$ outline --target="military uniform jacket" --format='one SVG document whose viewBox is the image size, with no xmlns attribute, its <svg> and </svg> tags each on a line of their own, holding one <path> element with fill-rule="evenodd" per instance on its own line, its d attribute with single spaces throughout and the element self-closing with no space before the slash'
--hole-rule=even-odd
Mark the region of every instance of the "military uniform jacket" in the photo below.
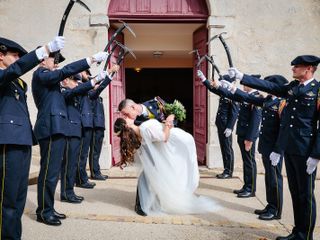
<svg viewBox="0 0 320 240">
<path fill-rule="evenodd" d="M 219 106 L 217 112 L 215 123 L 218 129 L 225 130 L 226 128 L 233 129 L 236 121 L 238 117 L 239 110 L 239 106 L 238 102 L 234 101 L 231 100 L 223 96 L 220 91 L 217 90 L 211 86 L 209 81 L 207 80 L 203 82 L 203 83 L 209 91 L 216 94 L 220 96 L 219 102 Z"/>
<path fill-rule="evenodd" d="M 218 89 L 213 90 L 215 88 L 211 87 L 212 91 L 213 93 L 217 92 L 218 96 L 223 96 L 232 100 L 240 103 L 240 108 L 238 118 L 236 133 L 238 136 L 246 140 L 250 141 L 254 141 L 258 138 L 259 134 L 259 127 L 261 119 L 261 108 L 249 103 L 245 102 L 238 96 L 231 93 L 231 92 L 224 88 L 220 87 L 218 87 Z M 248 95 L 252 95 L 258 97 L 260 96 L 260 94 L 257 90 L 253 92 Z M 208 81 L 207 84 L 209 83 Z"/>
<path fill-rule="evenodd" d="M 34 72 L 32 82 L 32 90 L 35 103 L 38 109 L 38 113 L 36 122 L 35 127 L 35 134 L 38 139 L 42 139 L 46 138 L 55 134 L 60 134 L 67 135 L 68 123 L 67 109 L 64 97 L 61 93 L 60 86 L 60 82 L 66 78 L 85 70 L 89 68 L 88 62 L 84 59 L 69 64 L 58 70 L 50 71 L 46 68 L 40 67 Z"/>
<path fill-rule="evenodd" d="M 82 134 L 81 116 L 80 111 L 80 107 L 81 95 L 86 94 L 91 88 L 92 90 L 92 85 L 90 81 L 80 85 L 79 86 L 72 89 L 68 88 L 61 88 L 62 94 L 64 96 L 66 103 L 67 107 L 68 123 L 68 128 L 66 134 L 66 136 L 73 137 L 77 137 L 81 138 Z"/>
<path fill-rule="evenodd" d="M 265 98 L 258 96 L 251 95 L 239 89 L 233 94 L 240 98 L 249 103 L 262 107 L 262 118 L 260 128 L 258 150 L 260 153 L 266 156 L 269 156 L 271 152 L 275 150 L 275 146 L 277 141 L 280 125 L 280 117 L 279 110 L 280 104 L 282 100 L 281 98 L 277 98 L 273 99 L 271 95 L 269 95 Z"/>
<path fill-rule="evenodd" d="M 31 146 L 36 143 L 36 141 L 33 135 L 26 99 L 27 86 L 25 82 L 23 82 L 23 88 L 18 82 L 17 78 L 30 70 L 37 65 L 39 62 L 34 50 L 21 58 L 4 70 L 0 69 L 0 140 L 0 144 L 6 144 L 27 145 Z"/>
<path fill-rule="evenodd" d="M 100 97 L 101 92 L 108 86 L 111 81 L 111 79 L 107 76 L 106 78 L 100 85 L 96 90 L 92 90 L 88 93 L 89 97 L 92 101 L 93 117 L 93 127 L 96 128 L 101 128 L 105 129 L 105 117 L 104 112 L 103 101 L 102 97 Z"/>
<path fill-rule="evenodd" d="M 148 110 L 149 111 L 154 115 L 155 119 L 156 119 L 160 122 L 164 121 L 165 120 L 165 116 L 161 109 L 160 109 L 158 101 L 155 99 L 153 99 L 142 103 Z M 136 119 L 134 123 L 135 125 L 139 125 L 143 122 L 150 119 L 151 118 L 141 115 L 139 115 Z"/>
<path fill-rule="evenodd" d="M 284 86 L 277 85 L 268 81 L 258 80 L 249 76 L 245 75 L 242 81 L 244 85 L 252 86 L 275 95 L 282 97 L 286 99 L 286 105 L 282 113 L 282 117 L 280 127 L 280 131 L 276 146 L 276 152 L 281 153 L 284 151 L 289 154 L 293 154 L 303 156 L 310 156 L 317 159 L 320 159 L 320 138 L 319 129 L 317 129 L 317 123 L 319 120 L 319 114 L 317 107 L 319 87 L 319 83 L 315 79 L 305 86 L 299 88 L 299 81 L 295 80 Z"/>
</svg>

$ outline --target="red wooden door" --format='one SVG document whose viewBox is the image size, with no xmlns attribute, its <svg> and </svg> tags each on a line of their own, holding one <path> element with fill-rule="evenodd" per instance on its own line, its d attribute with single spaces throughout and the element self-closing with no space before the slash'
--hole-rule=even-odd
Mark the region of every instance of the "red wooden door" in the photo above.
<svg viewBox="0 0 320 240">
<path fill-rule="evenodd" d="M 110 95 L 109 100 L 110 98 L 110 112 L 111 110 L 110 118 L 111 116 L 110 123 L 110 140 L 112 147 L 112 164 L 113 166 L 120 161 L 120 138 L 115 135 L 113 131 L 113 125 L 116 119 L 120 117 L 120 113 L 117 111 L 118 105 L 125 97 L 125 71 L 124 67 L 123 62 L 118 73 L 114 75 L 110 85 L 110 92 L 109 90 Z M 119 53 L 119 48 L 118 46 L 111 58 L 111 63 L 115 63 Z M 123 34 L 119 34 L 116 39 L 119 43 L 124 43 L 124 38 Z M 115 31 L 115 29 L 111 28 L 109 30 L 109 39 Z"/>
<path fill-rule="evenodd" d="M 194 109 L 193 116 L 194 121 L 193 126 L 193 136 L 194 136 L 197 149 L 198 160 L 199 164 L 205 164 L 206 158 L 207 129 L 207 90 L 201 82 L 197 77 L 196 72 L 197 70 L 195 66 L 198 60 L 196 56 L 194 56 L 193 67 L 194 65 L 193 78 L 193 111 Z M 208 34 L 205 25 L 196 30 L 193 34 L 193 48 L 199 50 L 201 56 L 207 53 L 207 47 L 206 43 Z M 207 71 L 207 62 L 203 61 L 199 69 L 206 75 Z"/>
</svg>

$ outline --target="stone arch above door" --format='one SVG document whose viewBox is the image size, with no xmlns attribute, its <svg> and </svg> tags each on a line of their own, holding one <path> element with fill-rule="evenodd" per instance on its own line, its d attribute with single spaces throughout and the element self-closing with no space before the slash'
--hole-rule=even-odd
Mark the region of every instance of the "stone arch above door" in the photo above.
<svg viewBox="0 0 320 240">
<path fill-rule="evenodd" d="M 146 19 L 155 21 L 159 21 L 164 22 L 164 21 L 185 22 L 206 22 L 208 18 L 208 9 L 206 0 L 159 0 L 155 1 L 149 0 L 111 0 L 108 9 L 108 14 L 109 20 L 116 20 L 121 19 L 125 21 L 145 21 Z"/>
</svg>

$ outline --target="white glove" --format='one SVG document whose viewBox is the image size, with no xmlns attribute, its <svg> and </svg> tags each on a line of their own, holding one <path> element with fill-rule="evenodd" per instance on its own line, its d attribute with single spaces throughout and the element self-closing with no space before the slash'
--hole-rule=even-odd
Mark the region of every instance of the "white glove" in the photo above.
<svg viewBox="0 0 320 240">
<path fill-rule="evenodd" d="M 105 79 L 108 74 L 108 72 L 106 71 L 102 71 L 96 76 L 95 80 L 96 78 L 96 84 L 99 83 Z"/>
<path fill-rule="evenodd" d="M 234 67 L 228 69 L 228 76 L 229 74 L 230 78 L 234 78 L 235 77 L 237 79 L 242 80 L 243 76 L 245 75 L 236 68 Z"/>
<path fill-rule="evenodd" d="M 221 80 L 220 83 L 221 81 L 221 87 L 226 88 L 229 92 L 231 90 L 233 85 L 231 85 L 233 84 L 225 80 Z"/>
<path fill-rule="evenodd" d="M 309 157 L 306 163 L 307 167 L 307 168 L 306 172 L 310 175 L 314 172 L 317 167 L 318 161 L 319 163 L 319 160 L 311 157 Z"/>
<path fill-rule="evenodd" d="M 109 54 L 106 52 L 99 52 L 95 54 L 92 56 L 93 61 L 96 62 L 102 62 L 106 60 Z"/>
<path fill-rule="evenodd" d="M 53 41 L 49 42 L 48 44 L 48 48 L 50 52 L 55 52 L 61 50 L 64 46 L 65 42 L 65 38 L 62 36 L 56 36 Z"/>
<path fill-rule="evenodd" d="M 269 156 L 272 165 L 275 166 L 277 166 L 278 162 L 279 163 L 281 155 L 275 152 L 273 152 L 270 154 L 270 158 Z"/>
<path fill-rule="evenodd" d="M 232 129 L 226 128 L 224 132 L 225 137 L 228 138 L 232 133 Z"/>
<path fill-rule="evenodd" d="M 206 78 L 202 72 L 201 70 L 197 70 L 197 76 L 202 80 L 200 81 L 205 81 L 206 79 Z"/>
</svg>

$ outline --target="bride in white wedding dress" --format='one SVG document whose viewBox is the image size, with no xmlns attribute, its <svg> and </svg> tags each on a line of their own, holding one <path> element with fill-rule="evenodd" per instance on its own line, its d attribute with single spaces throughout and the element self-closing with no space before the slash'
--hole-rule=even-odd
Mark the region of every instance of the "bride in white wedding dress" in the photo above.
<svg viewBox="0 0 320 240">
<path fill-rule="evenodd" d="M 193 136 L 179 128 L 173 127 L 172 122 L 175 115 L 171 115 L 167 117 L 165 125 L 154 119 L 145 121 L 139 126 L 134 125 L 133 120 L 128 119 L 118 118 L 115 123 L 114 128 L 115 133 L 121 138 L 120 146 L 121 150 L 121 164 L 125 165 L 134 161 L 140 161 L 143 168 L 143 172 L 139 178 L 138 183 L 138 189 L 141 208 L 148 215 L 163 212 L 173 214 L 190 214 L 217 211 L 218 205 L 211 199 L 204 196 L 199 196 L 194 193 L 198 186 L 199 182 L 199 173 L 197 161 L 196 148 Z"/>
</svg>

